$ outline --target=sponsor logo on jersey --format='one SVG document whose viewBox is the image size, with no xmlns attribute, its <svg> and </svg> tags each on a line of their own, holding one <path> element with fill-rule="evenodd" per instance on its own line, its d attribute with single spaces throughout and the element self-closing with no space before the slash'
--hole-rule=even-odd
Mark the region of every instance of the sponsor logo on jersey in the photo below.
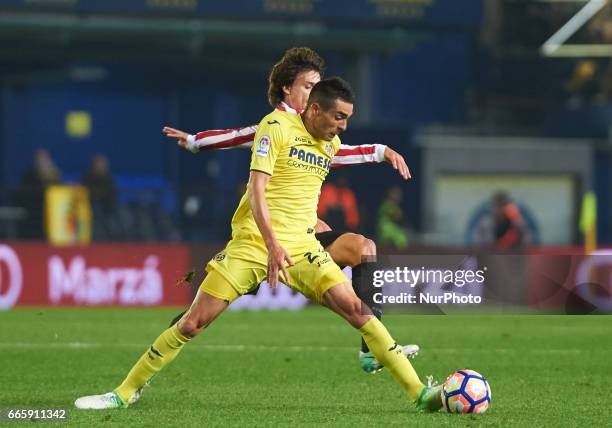
<svg viewBox="0 0 612 428">
<path fill-rule="evenodd" d="M 271 141 L 269 137 L 265 135 L 261 136 L 257 144 L 256 151 L 256 156 L 265 157 L 267 157 L 269 153 L 271 144 Z"/>
<path fill-rule="evenodd" d="M 224 260 L 226 256 L 225 253 L 218 253 L 218 254 L 214 256 L 213 260 L 219 262 L 220 262 Z"/>
<path fill-rule="evenodd" d="M 302 149 L 298 149 L 294 146 L 291 146 L 289 153 L 289 158 L 297 157 L 297 159 L 303 162 L 322 169 L 328 172 L 331 164 L 330 159 Z"/>
<path fill-rule="evenodd" d="M 294 139 L 295 142 L 298 143 L 306 144 L 311 145 L 313 144 L 311 140 L 309 138 L 302 136 L 296 136 Z"/>
<path fill-rule="evenodd" d="M 267 124 L 271 125 L 276 124 L 280 125 L 280 123 L 276 120 L 271 120 L 267 121 Z"/>
</svg>

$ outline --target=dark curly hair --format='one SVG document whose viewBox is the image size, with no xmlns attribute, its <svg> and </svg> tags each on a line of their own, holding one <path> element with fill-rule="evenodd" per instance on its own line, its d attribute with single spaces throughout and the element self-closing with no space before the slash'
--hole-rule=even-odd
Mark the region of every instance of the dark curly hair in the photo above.
<svg viewBox="0 0 612 428">
<path fill-rule="evenodd" d="M 320 81 L 313 87 L 308 100 L 308 106 L 317 103 L 321 106 L 323 110 L 328 111 L 333 107 L 338 99 L 342 100 L 353 105 L 355 101 L 355 94 L 349 83 L 337 76 L 334 76 Z"/>
<path fill-rule="evenodd" d="M 273 66 L 268 79 L 269 83 L 268 95 L 268 99 L 271 106 L 275 107 L 283 100 L 284 96 L 283 87 L 292 85 L 299 73 L 306 71 L 316 71 L 323 77 L 325 64 L 323 59 L 313 50 L 307 47 L 300 47 L 298 48 L 291 48 L 287 50 L 281 59 Z"/>
</svg>

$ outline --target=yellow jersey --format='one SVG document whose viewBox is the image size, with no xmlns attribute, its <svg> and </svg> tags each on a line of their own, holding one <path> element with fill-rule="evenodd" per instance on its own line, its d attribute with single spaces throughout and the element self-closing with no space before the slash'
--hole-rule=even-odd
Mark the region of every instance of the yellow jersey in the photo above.
<svg viewBox="0 0 612 428">
<path fill-rule="evenodd" d="M 301 115 L 275 110 L 263 118 L 259 125 L 252 148 L 250 170 L 262 172 L 271 176 L 265 190 L 265 195 L 269 209 L 271 224 L 277 238 L 281 242 L 302 242 L 312 236 L 317 218 L 316 212 L 321 186 L 329 172 L 332 160 L 340 145 L 340 139 L 336 136 L 330 141 L 316 139 L 306 130 Z M 232 218 L 232 238 L 246 237 L 261 238 L 261 234 L 255 222 L 248 199 L 249 186 Z"/>
</svg>

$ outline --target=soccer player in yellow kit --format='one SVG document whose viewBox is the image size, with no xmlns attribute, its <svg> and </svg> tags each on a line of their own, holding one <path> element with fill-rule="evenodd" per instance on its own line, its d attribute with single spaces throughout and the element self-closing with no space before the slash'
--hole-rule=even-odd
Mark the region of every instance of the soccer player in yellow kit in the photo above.
<svg viewBox="0 0 612 428">
<path fill-rule="evenodd" d="M 294 47 L 287 50 L 279 61 L 273 66 L 269 75 L 268 99 L 272 108 L 299 115 L 306 106 L 312 87 L 322 78 L 326 62 L 313 50 L 306 47 Z M 373 241 L 359 234 L 330 229 L 323 221 L 319 220 L 315 226 L 315 237 L 340 267 L 351 266 L 352 284 L 356 293 L 372 311 L 377 318 L 382 319 L 382 306 L 374 301 L 372 284 L 365 281 L 370 261 L 376 258 L 376 246 Z M 172 127 L 164 127 L 163 131 L 166 135 L 176 138 L 179 145 L 192 152 L 214 150 L 242 145 L 252 147 L 258 125 L 233 129 L 204 131 L 193 135 Z M 378 144 L 359 146 L 340 146 L 331 163 L 331 167 L 343 165 L 382 161 L 381 154 L 400 174 L 405 179 L 410 178 L 409 170 L 403 157 L 389 147 Z M 375 358 L 362 339 L 359 360 L 360 366 L 366 373 L 377 373 L 384 367 Z M 413 344 L 401 346 L 402 352 L 409 358 L 413 358 L 420 348 Z M 172 323 L 177 322 L 185 312 L 172 319 Z"/>
<path fill-rule="evenodd" d="M 419 409 L 434 411 L 442 406 L 439 386 L 423 385 L 418 376 L 382 323 L 369 312 L 364 312 L 365 305 L 355 294 L 350 282 L 314 236 L 317 203 L 321 185 L 329 171 L 330 163 L 340 144 L 338 134 L 346 129 L 348 118 L 352 115 L 354 95 L 350 86 L 340 78 L 330 78 L 317 83 L 311 92 L 306 110 L 300 116 L 277 110 L 264 117 L 259 126 L 252 152 L 250 181 L 232 220 L 232 238 L 223 251 L 215 256 L 207 265 L 208 272 L 191 307 L 179 322 L 162 333 L 142 356 L 122 383 L 113 391 L 105 394 L 81 397 L 74 402 L 78 409 L 104 409 L 126 407 L 134 394 L 177 355 L 186 343 L 207 327 L 237 298 L 255 288 L 263 279 L 267 279 L 271 287 L 277 287 L 280 275 L 289 286 L 337 313 L 360 333 L 376 357 L 391 373 Z"/>
</svg>

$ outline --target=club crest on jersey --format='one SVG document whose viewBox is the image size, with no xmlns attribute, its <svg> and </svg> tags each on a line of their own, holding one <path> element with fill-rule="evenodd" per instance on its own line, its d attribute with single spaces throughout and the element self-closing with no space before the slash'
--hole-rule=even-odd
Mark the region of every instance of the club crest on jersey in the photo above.
<svg viewBox="0 0 612 428">
<path fill-rule="evenodd" d="M 332 158 L 334 157 L 334 147 L 332 143 L 326 143 L 324 147 L 325 152 Z"/>
<path fill-rule="evenodd" d="M 268 156 L 270 149 L 271 141 L 269 137 L 265 135 L 261 136 L 257 144 L 256 151 L 255 153 L 257 156 L 266 157 Z"/>
</svg>

